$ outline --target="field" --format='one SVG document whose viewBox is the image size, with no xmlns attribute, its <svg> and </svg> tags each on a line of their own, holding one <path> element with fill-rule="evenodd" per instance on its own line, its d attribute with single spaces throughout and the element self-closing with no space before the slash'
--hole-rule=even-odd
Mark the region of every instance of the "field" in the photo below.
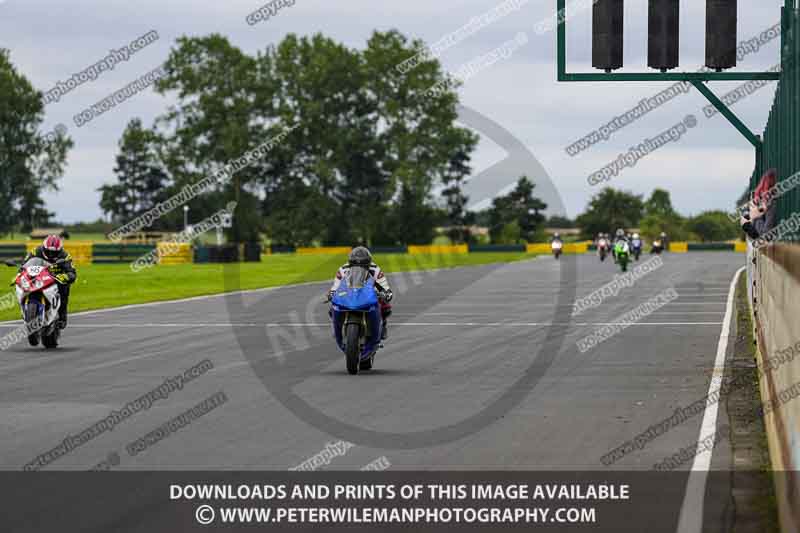
<svg viewBox="0 0 800 533">
<path fill-rule="evenodd" d="M 336 255 L 279 255 L 264 256 L 262 263 L 245 263 L 229 265 L 213 264 L 192 264 L 157 267 L 137 273 L 132 272 L 128 264 L 112 265 L 89 265 L 78 267 L 78 280 L 71 291 L 70 312 L 116 307 L 125 305 L 222 293 L 236 290 L 253 289 L 332 279 L 337 269 L 347 258 Z M 412 255 L 402 254 L 375 255 L 375 260 L 387 273 L 518 261 L 531 258 L 533 254 L 517 253 L 475 253 L 467 254 Z M 16 307 L 9 309 L 0 306 L 0 320 L 18 319 L 19 313 Z M 9 282 L 13 277 L 13 269 L 7 268 Z"/>
</svg>

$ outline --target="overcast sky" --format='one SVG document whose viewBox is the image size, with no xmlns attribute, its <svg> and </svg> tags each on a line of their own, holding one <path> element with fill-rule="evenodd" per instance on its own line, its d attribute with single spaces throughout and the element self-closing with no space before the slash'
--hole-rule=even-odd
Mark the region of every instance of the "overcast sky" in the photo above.
<svg viewBox="0 0 800 533">
<path fill-rule="evenodd" d="M 503 0 L 299 0 L 270 19 L 251 27 L 244 18 L 265 3 L 247 0 L 105 0 L 0 0 L 0 47 L 10 49 L 12 62 L 42 91 L 103 59 L 111 49 L 118 49 L 151 30 L 157 30 L 160 39 L 96 79 L 83 84 L 46 108 L 45 131 L 64 123 L 75 143 L 58 194 L 47 194 L 47 205 L 61 221 L 95 220 L 99 215 L 97 187 L 111 180 L 118 140 L 130 118 L 141 117 L 148 126 L 171 102 L 148 89 L 78 129 L 71 117 L 162 64 L 178 36 L 220 33 L 249 54 L 280 41 L 288 32 L 304 35 L 321 32 L 352 47 L 362 48 L 372 31 L 393 29 L 432 43 L 500 4 Z M 477 73 L 459 90 L 461 102 L 507 129 L 535 155 L 557 187 L 569 216 L 577 215 L 599 188 L 588 185 L 587 177 L 647 137 L 654 137 L 691 113 L 697 117 L 698 125 L 677 142 L 665 146 L 610 180 L 609 185 L 647 195 L 656 187 L 668 188 L 679 211 L 687 215 L 714 208 L 728 209 L 743 190 L 753 166 L 753 148 L 721 115 L 707 120 L 701 110 L 708 103 L 694 89 L 635 122 L 605 141 L 572 158 L 563 148 L 647 98 L 668 87 L 670 83 L 556 83 L 555 78 L 555 34 L 537 34 L 536 24 L 554 16 L 555 0 L 517 0 L 523 5 L 517 12 L 491 24 L 445 52 L 441 59 L 446 68 L 455 71 L 463 64 L 497 48 L 524 32 L 528 38 L 511 56 Z M 681 70 L 694 71 L 704 62 L 705 1 L 681 0 Z M 646 70 L 646 0 L 626 1 L 625 72 Z M 738 40 L 749 39 L 778 22 L 781 0 L 739 2 Z M 589 71 L 591 10 L 575 10 L 569 18 L 568 70 Z M 754 132 L 762 133 L 776 85 L 772 82 L 733 108 Z M 741 61 L 739 70 L 763 70 L 778 62 L 778 38 Z M 476 174 L 506 157 L 503 149 L 484 139 L 474 159 Z M 711 83 L 718 96 L 737 87 L 739 83 Z M 519 168 L 536 179 L 536 169 Z"/>
</svg>

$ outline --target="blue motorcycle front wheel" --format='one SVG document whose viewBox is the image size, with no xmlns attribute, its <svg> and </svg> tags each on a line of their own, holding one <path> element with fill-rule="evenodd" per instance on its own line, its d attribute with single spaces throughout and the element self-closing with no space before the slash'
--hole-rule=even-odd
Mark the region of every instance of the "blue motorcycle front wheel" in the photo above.
<svg viewBox="0 0 800 533">
<path fill-rule="evenodd" d="M 359 370 L 360 356 L 360 325 L 356 323 L 350 323 L 345 326 L 345 345 L 346 365 L 349 374 L 354 375 L 358 374 Z"/>
</svg>

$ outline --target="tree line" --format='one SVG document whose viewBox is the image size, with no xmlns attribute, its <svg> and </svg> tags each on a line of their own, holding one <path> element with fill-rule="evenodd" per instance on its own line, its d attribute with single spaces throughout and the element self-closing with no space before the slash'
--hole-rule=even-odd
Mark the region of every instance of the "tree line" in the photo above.
<svg viewBox="0 0 800 533">
<path fill-rule="evenodd" d="M 287 130 L 284 140 L 212 193 L 201 194 L 188 203 L 193 221 L 204 218 L 234 200 L 238 207 L 228 238 L 239 242 L 266 239 L 278 245 L 349 244 L 359 242 L 375 246 L 431 243 L 438 227 L 447 227 L 452 242 L 471 242 L 478 238 L 469 231 L 473 225 L 488 227 L 491 243 L 530 242 L 545 239 L 544 226 L 580 227 L 585 237 L 622 227 L 642 227 L 642 231 L 666 231 L 676 238 L 684 231 L 714 238 L 731 233 L 714 213 L 684 220 L 672 209 L 668 193 L 656 190 L 648 201 L 626 192 L 606 189 L 591 199 L 586 211 L 574 221 L 561 217 L 545 218 L 546 204 L 535 195 L 535 180 L 521 175 L 511 193 L 494 198 L 488 210 L 469 212 L 464 187 L 472 172 L 471 159 L 479 138 L 457 123 L 457 85 L 444 92 L 429 90 L 449 77 L 434 57 L 403 73 L 394 67 L 417 54 L 424 44 L 394 31 L 374 32 L 363 49 L 352 49 L 320 34 L 301 37 L 293 34 L 250 56 L 219 35 L 179 38 L 163 66 L 167 75 L 156 83 L 155 90 L 175 101 L 149 126 L 137 118 L 130 120 L 119 141 L 113 178 L 99 189 L 101 209 L 111 221 L 82 227 L 120 226 L 148 211 L 184 187 L 216 173 L 228 163 Z M 51 224 L 54 216 L 43 207 L 42 192 L 56 190 L 72 141 L 63 134 L 46 136 L 39 132 L 44 116 L 42 96 L 11 63 L 8 52 L 0 49 L 0 196 L 0 234 Z M 184 213 L 179 209 L 156 221 L 151 229 L 165 231 L 182 230 Z"/>
</svg>

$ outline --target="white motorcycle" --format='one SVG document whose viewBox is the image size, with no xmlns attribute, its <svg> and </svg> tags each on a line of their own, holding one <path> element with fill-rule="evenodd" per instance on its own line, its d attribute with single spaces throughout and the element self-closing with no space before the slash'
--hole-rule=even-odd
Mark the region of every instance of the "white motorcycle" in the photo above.
<svg viewBox="0 0 800 533">
<path fill-rule="evenodd" d="M 560 241 L 553 241 L 551 244 L 551 248 L 554 256 L 557 261 L 562 253 L 563 243 Z"/>
<path fill-rule="evenodd" d="M 604 238 L 598 239 L 597 249 L 601 262 L 604 261 L 609 252 L 609 242 Z"/>
<path fill-rule="evenodd" d="M 48 349 L 57 348 L 60 335 L 58 320 L 61 301 L 57 278 L 50 272 L 50 268 L 58 263 L 50 263 L 38 257 L 33 257 L 21 266 L 12 262 L 5 262 L 9 266 L 16 267 L 20 269 L 15 280 L 16 294 L 25 324 L 28 330 L 28 338 L 30 346 L 38 346 L 40 342 Z"/>
</svg>

